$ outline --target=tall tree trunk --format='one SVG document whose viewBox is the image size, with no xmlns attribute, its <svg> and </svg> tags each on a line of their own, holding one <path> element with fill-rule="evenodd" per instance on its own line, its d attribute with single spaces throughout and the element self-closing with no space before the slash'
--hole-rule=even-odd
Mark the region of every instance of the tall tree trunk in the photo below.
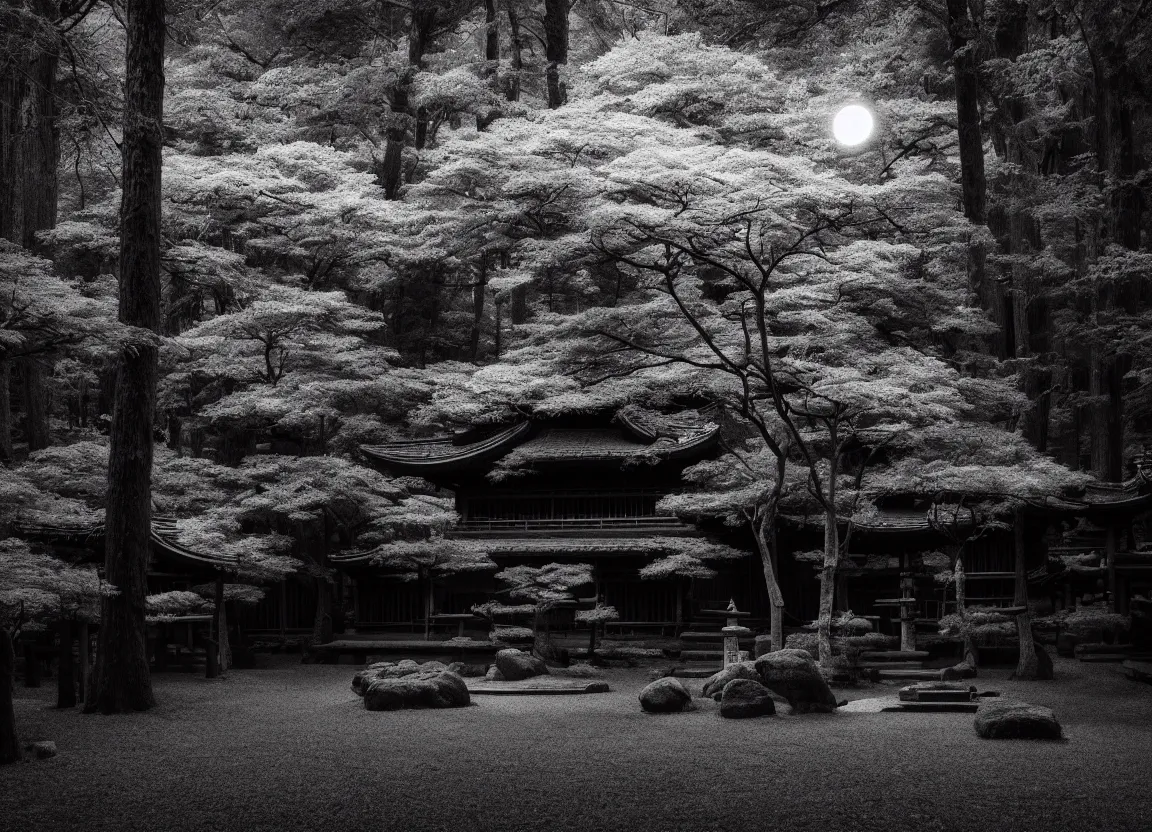
<svg viewBox="0 0 1152 832">
<path fill-rule="evenodd" d="M 36 451 L 49 447 L 48 404 L 48 396 L 43 367 L 36 359 L 28 358 L 20 362 L 25 414 L 25 434 L 29 451 Z"/>
<path fill-rule="evenodd" d="M 495 62 L 499 60 L 499 41 L 497 19 L 497 0 L 485 0 L 485 61 L 490 62 Z M 495 73 L 495 66 L 491 72 Z"/>
<path fill-rule="evenodd" d="M 962 553 L 958 553 L 954 570 L 957 614 L 963 619 L 966 614 L 966 579 L 963 564 Z M 978 666 L 978 657 L 974 640 L 968 628 L 964 625 L 963 640 L 964 663 L 974 669 Z"/>
<path fill-rule="evenodd" d="M 145 618 L 146 571 L 150 552 L 152 437 L 156 392 L 158 350 L 155 344 L 139 339 L 120 348 L 110 435 L 109 484 L 106 513 L 106 580 L 119 591 L 102 599 L 100 627 L 91 696 L 84 710 L 109 713 L 148 709 L 155 704 L 149 676 Z M 125 109 L 122 148 L 123 157 L 119 291 L 119 321 L 158 334 L 161 324 L 160 244 L 162 119 L 165 24 L 163 0 L 127 0 Z"/>
<path fill-rule="evenodd" d="M 13 683 L 15 659 L 11 635 L 5 627 L 0 626 L 0 765 L 19 761 L 22 757 L 19 739 L 16 726 L 13 703 Z"/>
<path fill-rule="evenodd" d="M 56 100 L 56 74 L 59 61 L 59 39 L 53 23 L 58 11 L 50 0 L 30 0 L 22 11 L 32 13 L 15 26 L 11 43 L 14 49 L 5 64 L 0 64 L 0 236 L 31 250 L 37 248 L 36 233 L 56 226 L 59 142 Z"/>
<path fill-rule="evenodd" d="M 90 662 L 89 647 L 90 639 L 89 624 L 86 620 L 78 623 L 78 660 L 80 671 L 79 697 L 81 701 L 87 701 L 90 676 Z"/>
<path fill-rule="evenodd" d="M 1030 613 L 1027 611 L 1015 617 L 1019 647 L 1019 661 L 1013 678 L 1027 680 L 1036 680 L 1039 676 L 1039 663 L 1033 638 Z M 1014 605 L 1027 608 L 1028 602 L 1026 561 L 1027 543 L 1027 529 L 1024 512 L 1018 509 L 1014 515 L 1015 574 Z"/>
<path fill-rule="evenodd" d="M 557 109 L 566 101 L 566 92 L 560 79 L 559 66 L 567 63 L 569 43 L 569 0 L 544 0 L 544 28 L 547 64 L 546 72 L 547 100 L 549 108 Z"/>
<path fill-rule="evenodd" d="M 479 352 L 481 329 L 483 319 L 488 278 L 488 258 L 486 253 L 481 253 L 480 262 L 476 282 L 473 286 L 472 292 L 473 298 L 473 317 L 470 335 L 470 361 L 475 364 L 479 358 Z"/>
<path fill-rule="evenodd" d="M 324 644 L 333 641 L 332 598 L 331 585 L 326 575 L 320 575 L 315 578 L 317 597 L 316 611 L 312 636 L 315 643 Z"/>
<path fill-rule="evenodd" d="M 11 420 L 10 373 L 11 362 L 6 359 L 0 358 L 0 463 L 6 464 L 13 461 L 12 424 Z"/>
<path fill-rule="evenodd" d="M 510 3 L 507 13 L 509 24 L 511 56 L 510 65 L 511 73 L 506 88 L 506 98 L 510 101 L 519 101 L 520 93 L 522 64 L 522 45 L 520 25 L 518 16 Z"/>
<path fill-rule="evenodd" d="M 63 616 L 58 623 L 58 634 L 59 642 L 58 646 L 57 697 L 57 708 L 74 708 L 77 704 L 75 675 L 74 670 L 73 649 L 75 626 L 74 620 Z"/>
<path fill-rule="evenodd" d="M 966 218 L 975 225 L 984 225 L 986 221 L 986 182 L 984 169 L 983 142 L 979 104 L 979 64 L 977 30 L 969 14 L 967 0 L 947 0 L 957 104 L 958 135 L 961 170 L 962 202 Z M 985 279 L 986 255 L 982 245 L 974 241 L 969 247 L 969 285 L 986 310 L 992 307 L 994 299 Z"/>
<path fill-rule="evenodd" d="M 56 74 L 59 61 L 59 41 L 53 22 L 57 12 L 50 0 L 32 0 L 24 9 L 36 16 L 26 19 L 27 32 L 14 32 L 16 51 L 9 56 L 7 65 L 0 65 L 0 235 L 31 251 L 40 248 L 35 234 L 54 227 L 57 219 L 59 142 L 56 84 Z M 25 397 L 25 432 L 30 452 L 48 447 L 47 400 L 43 366 L 35 359 L 24 359 L 19 364 Z"/>
<path fill-rule="evenodd" d="M 766 510 L 766 515 L 760 520 L 759 525 L 753 522 L 753 533 L 756 540 L 770 603 L 772 652 L 783 649 L 784 643 L 782 617 L 784 606 L 784 601 L 776 573 L 774 558 L 774 547 L 770 544 L 769 537 L 774 533 L 775 509 Z"/>
<path fill-rule="evenodd" d="M 830 447 L 828 476 L 825 497 L 825 534 L 823 563 L 820 575 L 818 618 L 817 625 L 819 660 L 822 666 L 829 667 L 832 659 L 831 644 L 831 624 L 837 571 L 840 553 L 836 504 L 840 449 L 837 424 L 834 420 L 829 426 L 829 441 Z"/>
<path fill-rule="evenodd" d="M 387 199 L 392 200 L 397 198 L 402 172 L 402 158 L 409 117 L 409 90 L 414 70 L 409 69 L 399 81 L 394 91 L 390 107 L 389 123 L 386 132 L 386 144 L 384 157 L 377 167 L 377 179 L 384 191 Z"/>
<path fill-rule="evenodd" d="M 830 667 L 832 657 L 831 646 L 831 623 L 833 608 L 839 545 L 837 518 L 834 510 L 825 510 L 825 528 L 824 557 L 820 576 L 818 617 L 817 626 L 819 661 L 822 666 Z"/>
</svg>

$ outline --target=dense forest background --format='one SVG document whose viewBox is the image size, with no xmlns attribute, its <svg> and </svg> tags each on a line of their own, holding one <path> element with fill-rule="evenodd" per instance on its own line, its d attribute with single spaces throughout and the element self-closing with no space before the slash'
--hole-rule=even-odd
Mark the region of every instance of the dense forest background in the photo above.
<svg viewBox="0 0 1152 832">
<path fill-rule="evenodd" d="M 1070 470 L 1121 482 L 1152 429 L 1152 218 L 1149 174 L 1152 8 L 1142 0 L 775 1 L 453 0 L 227 0 L 168 4 L 164 67 L 160 333 L 117 316 L 121 229 L 125 14 L 118 3 L 6 0 L 0 8 L 0 370 L 0 498 L 8 519 L 69 526 L 101 521 L 106 497 L 109 423 L 118 361 L 154 346 L 159 362 L 151 500 L 157 512 L 178 516 L 185 544 L 234 552 L 254 575 L 278 573 L 306 539 L 362 547 L 433 534 L 452 525 L 451 501 L 418 481 L 387 478 L 356 462 L 357 446 L 534 414 L 723 402 L 742 426 L 728 439 L 735 459 L 693 473 L 712 502 L 678 509 L 763 520 L 763 494 L 745 505 L 733 464 L 777 484 L 769 508 L 792 497 L 818 512 L 854 511 L 861 496 L 928 488 L 1023 497 L 1070 483 Z M 831 134 L 832 116 L 847 103 L 868 105 L 877 131 L 860 148 L 841 148 Z"/>
</svg>

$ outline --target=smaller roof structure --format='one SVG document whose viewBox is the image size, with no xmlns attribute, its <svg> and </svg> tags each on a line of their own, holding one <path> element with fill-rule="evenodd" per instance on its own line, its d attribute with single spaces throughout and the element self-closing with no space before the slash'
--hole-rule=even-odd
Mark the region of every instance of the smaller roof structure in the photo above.
<svg viewBox="0 0 1152 832">
<path fill-rule="evenodd" d="M 150 531 L 153 554 L 187 567 L 221 569 L 230 569 L 236 566 L 235 558 L 218 553 L 194 550 L 178 543 L 178 519 L 164 516 L 153 516 Z M 68 545 L 97 550 L 103 549 L 105 528 L 103 524 L 79 527 L 42 526 L 38 525 L 13 523 L 13 530 L 20 536 L 48 543 Z"/>
</svg>

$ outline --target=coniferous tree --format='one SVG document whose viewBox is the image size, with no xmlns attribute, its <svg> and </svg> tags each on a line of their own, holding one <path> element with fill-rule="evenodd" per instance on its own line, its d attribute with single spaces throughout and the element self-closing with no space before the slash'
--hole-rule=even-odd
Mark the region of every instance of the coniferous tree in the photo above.
<svg viewBox="0 0 1152 832">
<path fill-rule="evenodd" d="M 120 219 L 119 321 L 135 330 L 119 349 L 110 439 L 108 506 L 105 525 L 106 579 L 117 588 L 117 595 L 103 599 L 95 669 L 85 711 L 108 713 L 148 709 L 155 704 L 149 675 L 145 627 L 146 570 L 150 552 L 153 427 L 157 382 L 157 336 L 161 326 L 160 248 L 162 123 L 164 79 L 165 10 L 163 0 L 128 0 L 127 9 L 125 116 L 122 142 L 122 195 Z"/>
</svg>

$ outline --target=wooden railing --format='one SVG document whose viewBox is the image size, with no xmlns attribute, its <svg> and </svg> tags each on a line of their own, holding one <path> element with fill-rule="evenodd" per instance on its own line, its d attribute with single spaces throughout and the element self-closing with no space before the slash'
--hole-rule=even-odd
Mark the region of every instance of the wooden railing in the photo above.
<svg viewBox="0 0 1152 832">
<path fill-rule="evenodd" d="M 456 527 L 456 531 L 512 531 L 517 530 L 532 531 L 565 530 L 620 529 L 656 527 L 667 528 L 678 528 L 685 525 L 675 517 L 661 516 L 642 517 L 590 518 L 555 519 L 481 520 L 469 520 L 461 523 Z"/>
</svg>

